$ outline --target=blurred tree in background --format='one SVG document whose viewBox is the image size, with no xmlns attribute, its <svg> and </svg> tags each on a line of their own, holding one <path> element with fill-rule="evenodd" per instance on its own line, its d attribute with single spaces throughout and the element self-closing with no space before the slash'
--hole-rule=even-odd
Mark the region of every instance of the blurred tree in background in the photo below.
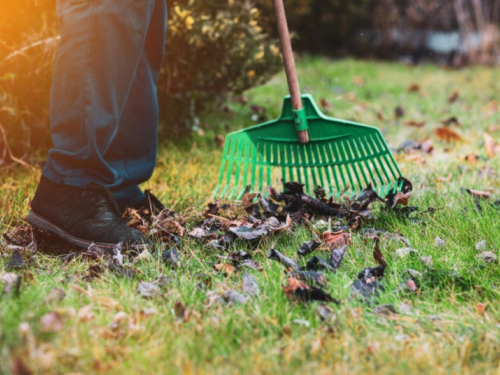
<svg viewBox="0 0 500 375">
<path fill-rule="evenodd" d="M 353 42 L 359 34 L 359 30 L 367 27 L 370 23 L 370 11 L 373 0 L 285 0 L 285 5 L 290 30 L 295 34 L 294 45 L 295 50 L 328 55 L 350 52 L 355 52 Z M 267 17 L 267 31 L 272 35 L 276 35 L 272 4 L 272 0 L 257 0 L 257 5 Z"/>
<path fill-rule="evenodd" d="M 280 69 L 280 55 L 277 47 L 276 30 L 271 0 L 167 0 L 169 8 L 169 22 L 165 62 L 160 79 L 158 90 L 162 122 L 173 134 L 184 135 L 192 129 L 201 111 L 249 88 L 263 83 Z M 446 57 L 453 67 L 468 63 L 499 63 L 499 49 L 500 0 L 284 0 L 296 50 L 337 56 L 346 54 L 390 58 L 400 58 L 405 55 L 411 56 L 413 62 L 418 62 L 421 56 L 428 57 L 429 34 L 443 31 L 460 35 L 459 47 Z M 6 137 L 11 148 L 17 155 L 26 156 L 33 146 L 47 147 L 49 143 L 48 128 L 49 93 L 58 32 L 54 0 L 16 0 L 3 2 L 0 14 L 0 165 L 9 158 Z"/>
</svg>

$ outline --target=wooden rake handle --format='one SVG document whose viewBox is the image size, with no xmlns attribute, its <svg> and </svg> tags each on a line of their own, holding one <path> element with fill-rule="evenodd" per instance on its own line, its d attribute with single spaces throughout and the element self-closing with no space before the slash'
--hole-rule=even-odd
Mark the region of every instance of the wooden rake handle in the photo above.
<svg viewBox="0 0 500 375">
<path fill-rule="evenodd" d="M 290 36 L 284 7 L 283 0 L 273 0 L 273 3 L 276 17 L 279 36 L 284 63 L 285 70 L 289 89 L 291 100 L 293 110 L 301 110 L 303 107 L 300 90 L 294 59 Z M 301 131 L 297 131 L 298 138 L 300 143 L 309 143 L 309 134 L 308 130 L 303 130 Z"/>
</svg>

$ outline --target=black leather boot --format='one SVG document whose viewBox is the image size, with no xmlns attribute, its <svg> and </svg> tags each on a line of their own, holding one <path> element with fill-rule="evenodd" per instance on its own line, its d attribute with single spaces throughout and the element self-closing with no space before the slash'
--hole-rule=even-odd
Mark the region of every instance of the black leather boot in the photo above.
<svg viewBox="0 0 500 375">
<path fill-rule="evenodd" d="M 89 183 L 85 186 L 70 186 L 57 184 L 47 178 L 42 176 L 34 198 L 31 204 L 31 210 L 28 216 L 28 221 L 33 227 L 43 230 L 53 232 L 68 242 L 81 247 L 86 248 L 93 243 L 104 248 L 112 249 L 121 241 L 126 247 L 138 250 L 146 245 L 146 240 L 140 232 L 131 228 L 122 220 L 118 206 L 112 194 L 106 187 L 93 183 Z"/>
</svg>

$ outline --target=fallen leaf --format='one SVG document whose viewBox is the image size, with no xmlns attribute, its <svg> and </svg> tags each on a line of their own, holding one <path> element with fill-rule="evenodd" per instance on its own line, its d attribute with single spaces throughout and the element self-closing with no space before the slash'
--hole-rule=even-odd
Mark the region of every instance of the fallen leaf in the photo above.
<svg viewBox="0 0 500 375">
<path fill-rule="evenodd" d="M 56 288 L 51 289 L 49 293 L 46 295 L 44 299 L 43 298 L 44 303 L 50 304 L 51 303 L 56 303 L 62 301 L 66 296 L 66 295 L 65 291 L 61 289 L 56 287 Z"/>
<path fill-rule="evenodd" d="M 407 247 L 403 248 L 400 248 L 395 250 L 395 252 L 399 257 L 404 258 L 411 254 L 418 254 L 417 250 L 411 247 Z"/>
<path fill-rule="evenodd" d="M 368 267 L 359 272 L 357 276 L 358 280 L 364 281 L 375 278 L 380 278 L 384 276 L 386 266 L 377 266 L 379 267 L 374 267 L 372 268 Z"/>
<path fill-rule="evenodd" d="M 8 270 L 21 269 L 25 267 L 26 263 L 23 256 L 19 250 L 18 249 L 14 249 L 9 260 L 5 266 L 5 269 Z"/>
<path fill-rule="evenodd" d="M 405 120 L 404 125 L 413 127 L 420 128 L 424 127 L 426 125 L 425 121 Z"/>
<path fill-rule="evenodd" d="M 475 246 L 475 249 L 479 251 L 483 251 L 486 250 L 487 246 L 486 244 L 486 240 L 482 240 L 478 242 L 477 242 Z"/>
<path fill-rule="evenodd" d="M 335 269 L 330 265 L 331 264 L 321 257 L 317 256 L 313 256 L 315 257 L 310 258 L 307 263 L 305 269 L 311 271 L 321 271 L 326 270 L 330 271 L 335 272 Z"/>
<path fill-rule="evenodd" d="M 225 138 L 221 134 L 217 134 L 214 139 L 216 144 L 217 144 L 219 148 L 224 148 L 225 142 Z"/>
<path fill-rule="evenodd" d="M 49 312 L 41 317 L 40 319 L 41 327 L 41 331 L 44 332 L 57 332 L 61 331 L 64 327 L 64 323 L 63 323 L 61 315 L 57 312 Z"/>
<path fill-rule="evenodd" d="M 320 317 L 323 321 L 330 321 L 335 317 L 335 313 L 333 309 L 332 308 L 328 306 L 323 304 L 319 304 L 317 308 L 318 313 Z"/>
<path fill-rule="evenodd" d="M 79 323 L 87 322 L 92 320 L 94 319 L 94 315 L 93 310 L 92 312 L 93 307 L 92 305 L 88 305 L 79 309 L 77 316 L 77 319 Z"/>
<path fill-rule="evenodd" d="M 122 311 L 120 311 L 113 317 L 113 321 L 109 324 L 109 328 L 113 330 L 114 330 L 118 329 L 123 322 L 127 321 L 129 317 L 128 314 Z"/>
<path fill-rule="evenodd" d="M 334 302 L 338 303 L 337 301 L 333 300 L 333 298 L 322 290 L 313 286 L 309 286 L 305 284 L 294 278 L 291 277 L 287 279 L 287 285 L 282 288 L 286 296 L 291 300 L 309 301 L 318 300 L 316 301 Z"/>
<path fill-rule="evenodd" d="M 193 228 L 188 234 L 190 236 L 199 239 L 205 238 L 210 239 L 217 239 L 218 236 L 217 233 L 211 232 L 206 230 L 202 228 L 196 227 L 197 228 Z"/>
<path fill-rule="evenodd" d="M 399 204 L 406 206 L 408 205 L 408 202 L 412 195 L 412 193 L 405 193 L 399 192 L 395 194 L 395 195 L 392 199 L 392 203 L 391 207 L 393 208 L 397 206 Z"/>
<path fill-rule="evenodd" d="M 487 263 L 491 263 L 499 261 L 497 256 L 494 252 L 490 251 L 484 251 L 486 252 L 482 252 L 479 256 Z"/>
<path fill-rule="evenodd" d="M 352 242 L 351 237 L 351 233 L 348 233 L 342 230 L 336 232 L 326 231 L 322 234 L 323 240 L 326 244 L 330 250 L 341 248 L 345 245 L 349 246 Z"/>
<path fill-rule="evenodd" d="M 479 315 L 483 316 L 485 315 L 485 311 L 488 304 L 486 303 L 477 303 L 476 307 L 476 311 Z"/>
<path fill-rule="evenodd" d="M 451 181 L 452 177 L 452 173 L 450 173 L 445 177 L 438 176 L 437 179 L 441 182 L 449 183 Z"/>
<path fill-rule="evenodd" d="M 491 192 L 476 190 L 469 189 L 465 189 L 466 192 L 471 195 L 475 197 L 482 198 L 488 198 L 491 196 Z"/>
<path fill-rule="evenodd" d="M 393 305 L 388 304 L 384 304 L 386 305 L 379 305 L 374 307 L 374 313 L 378 315 L 387 315 L 396 314 L 397 312 Z"/>
<path fill-rule="evenodd" d="M 441 123 L 446 126 L 449 126 L 453 125 L 459 127 L 461 126 L 461 124 L 457 118 L 458 117 L 453 116 L 445 120 L 442 120 Z"/>
<path fill-rule="evenodd" d="M 22 359 L 17 357 L 13 357 L 11 360 L 11 375 L 31 375 L 34 373 L 33 372 L 26 364 Z"/>
<path fill-rule="evenodd" d="M 321 337 L 317 337 L 311 344 L 311 347 L 310 354 L 314 356 L 318 354 L 324 347 L 325 345 L 324 341 Z"/>
<path fill-rule="evenodd" d="M 414 281 L 410 279 L 411 280 L 408 280 L 406 284 L 407 284 L 408 288 L 413 292 L 417 292 L 418 290 Z"/>
<path fill-rule="evenodd" d="M 289 273 L 289 276 L 306 283 L 313 283 L 319 286 L 327 287 L 327 281 L 326 277 L 323 273 L 314 271 L 294 271 Z"/>
<path fill-rule="evenodd" d="M 365 300 L 365 301 L 369 302 L 376 297 L 379 296 L 380 292 L 385 290 L 381 282 L 377 279 L 367 279 L 365 280 L 357 280 L 352 286 L 353 292 L 353 296 L 358 296 Z"/>
<path fill-rule="evenodd" d="M 141 281 L 138 286 L 137 291 L 143 298 L 153 298 L 158 296 L 161 295 L 161 291 L 158 285 L 149 282 Z"/>
<path fill-rule="evenodd" d="M 256 296 L 259 294 L 260 290 L 259 286 L 253 276 L 247 273 L 245 273 L 242 280 L 242 288 L 244 293 L 250 296 Z"/>
<path fill-rule="evenodd" d="M 238 270 L 244 267 L 247 267 L 257 271 L 263 271 L 263 267 L 257 262 L 253 260 L 249 259 L 241 262 L 238 266 Z"/>
<path fill-rule="evenodd" d="M 433 149 L 433 141 L 429 139 L 426 140 L 420 143 L 420 149 L 421 149 L 423 153 L 428 154 L 432 153 Z"/>
<path fill-rule="evenodd" d="M 471 153 L 465 157 L 465 160 L 471 164 L 471 165 L 475 165 L 479 159 L 479 156 L 473 153 Z"/>
<path fill-rule="evenodd" d="M 226 303 L 231 304 L 244 304 L 248 301 L 249 297 L 245 296 L 242 294 L 238 292 L 233 290 L 229 290 L 229 291 L 224 292 L 222 296 Z"/>
<path fill-rule="evenodd" d="M 364 81 L 362 77 L 356 76 L 352 78 L 354 79 L 352 80 L 354 84 L 358 86 L 362 86 L 364 85 Z"/>
<path fill-rule="evenodd" d="M 419 92 L 421 88 L 419 84 L 415 83 L 413 83 L 408 86 L 407 91 L 410 93 L 414 93 Z"/>
<path fill-rule="evenodd" d="M 235 270 L 235 267 L 232 265 L 228 263 L 218 263 L 220 264 L 215 264 L 214 267 L 217 271 L 224 273 L 229 276 L 233 274 Z"/>
<path fill-rule="evenodd" d="M 451 129 L 446 127 L 440 127 L 435 130 L 435 135 L 440 139 L 446 142 L 457 142 L 461 140 L 461 137 L 458 133 Z"/>
<path fill-rule="evenodd" d="M 179 301 L 174 304 L 174 309 L 173 307 L 174 314 L 177 319 L 182 321 L 185 323 L 189 321 L 189 312 L 187 308 L 180 302 Z"/>
<path fill-rule="evenodd" d="M 500 153 L 500 144 L 497 144 L 493 139 L 493 138 L 486 133 L 483 133 L 484 142 L 485 146 L 486 153 L 488 157 L 492 157 L 499 153 Z"/>
<path fill-rule="evenodd" d="M 396 120 L 397 120 L 404 116 L 405 114 L 405 112 L 402 106 L 397 106 L 394 111 L 394 116 Z"/>
<path fill-rule="evenodd" d="M 299 250 L 298 251 L 298 255 L 301 256 L 305 256 L 311 253 L 317 248 L 320 246 L 320 243 L 314 240 L 310 240 L 312 241 L 302 243 Z"/>
<path fill-rule="evenodd" d="M 431 255 L 427 256 L 421 256 L 420 259 L 423 264 L 429 267 L 432 267 L 433 263 L 433 259 Z"/>
<path fill-rule="evenodd" d="M 281 253 L 278 251 L 274 249 L 270 249 L 269 252 L 268 259 L 275 260 L 279 262 L 285 266 L 285 267 L 295 269 L 293 270 L 298 270 L 299 268 L 298 264 L 293 260 L 285 256 Z"/>
<path fill-rule="evenodd" d="M 456 89 L 448 98 L 448 102 L 451 104 L 455 102 L 459 99 L 460 95 L 459 91 L 457 90 Z"/>
<path fill-rule="evenodd" d="M 487 130 L 490 132 L 496 132 L 500 130 L 500 125 L 491 125 L 489 126 L 488 126 Z"/>
<path fill-rule="evenodd" d="M 329 260 L 329 264 L 331 265 L 333 269 L 337 270 L 340 266 L 340 264 L 346 252 L 347 246 L 348 245 L 345 245 L 341 247 L 342 248 L 332 250 Z"/>
<path fill-rule="evenodd" d="M 495 99 L 491 101 L 484 107 L 486 113 L 491 115 L 497 112 L 498 112 L 500 105 L 498 101 L 498 100 Z"/>
<path fill-rule="evenodd" d="M 175 247 L 174 247 L 169 250 L 165 250 L 162 254 L 162 259 L 165 265 L 166 265 L 172 268 L 176 268 L 180 266 L 180 256 Z"/>
<path fill-rule="evenodd" d="M 379 246 L 380 240 L 377 236 L 375 239 L 375 245 L 373 251 L 373 257 L 376 263 L 380 265 L 381 266 L 387 266 L 387 264 L 384 256 L 380 249 L 380 244 Z"/>
<path fill-rule="evenodd" d="M 2 281 L 5 285 L 4 290 L 3 288 L 3 293 L 15 296 L 19 295 L 22 282 L 22 278 L 16 274 L 11 272 L 7 273 L 5 273 L 0 275 L 0 281 Z"/>
<path fill-rule="evenodd" d="M 445 246 L 446 242 L 442 239 L 440 237 L 436 236 L 434 246 L 438 248 Z"/>
<path fill-rule="evenodd" d="M 331 103 L 325 98 L 321 98 L 319 101 L 320 106 L 325 110 L 329 110 L 331 107 Z"/>
</svg>

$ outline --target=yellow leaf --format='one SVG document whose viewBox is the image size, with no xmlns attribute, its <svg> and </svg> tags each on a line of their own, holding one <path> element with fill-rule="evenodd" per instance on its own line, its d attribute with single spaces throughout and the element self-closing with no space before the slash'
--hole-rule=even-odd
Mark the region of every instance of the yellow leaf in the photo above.
<svg viewBox="0 0 500 375">
<path fill-rule="evenodd" d="M 260 52 L 255 55 L 255 59 L 260 60 L 264 57 L 265 54 L 264 51 L 262 51 Z"/>
<path fill-rule="evenodd" d="M 248 78 L 254 78 L 256 74 L 257 73 L 253 70 L 249 70 L 247 74 Z"/>
</svg>

